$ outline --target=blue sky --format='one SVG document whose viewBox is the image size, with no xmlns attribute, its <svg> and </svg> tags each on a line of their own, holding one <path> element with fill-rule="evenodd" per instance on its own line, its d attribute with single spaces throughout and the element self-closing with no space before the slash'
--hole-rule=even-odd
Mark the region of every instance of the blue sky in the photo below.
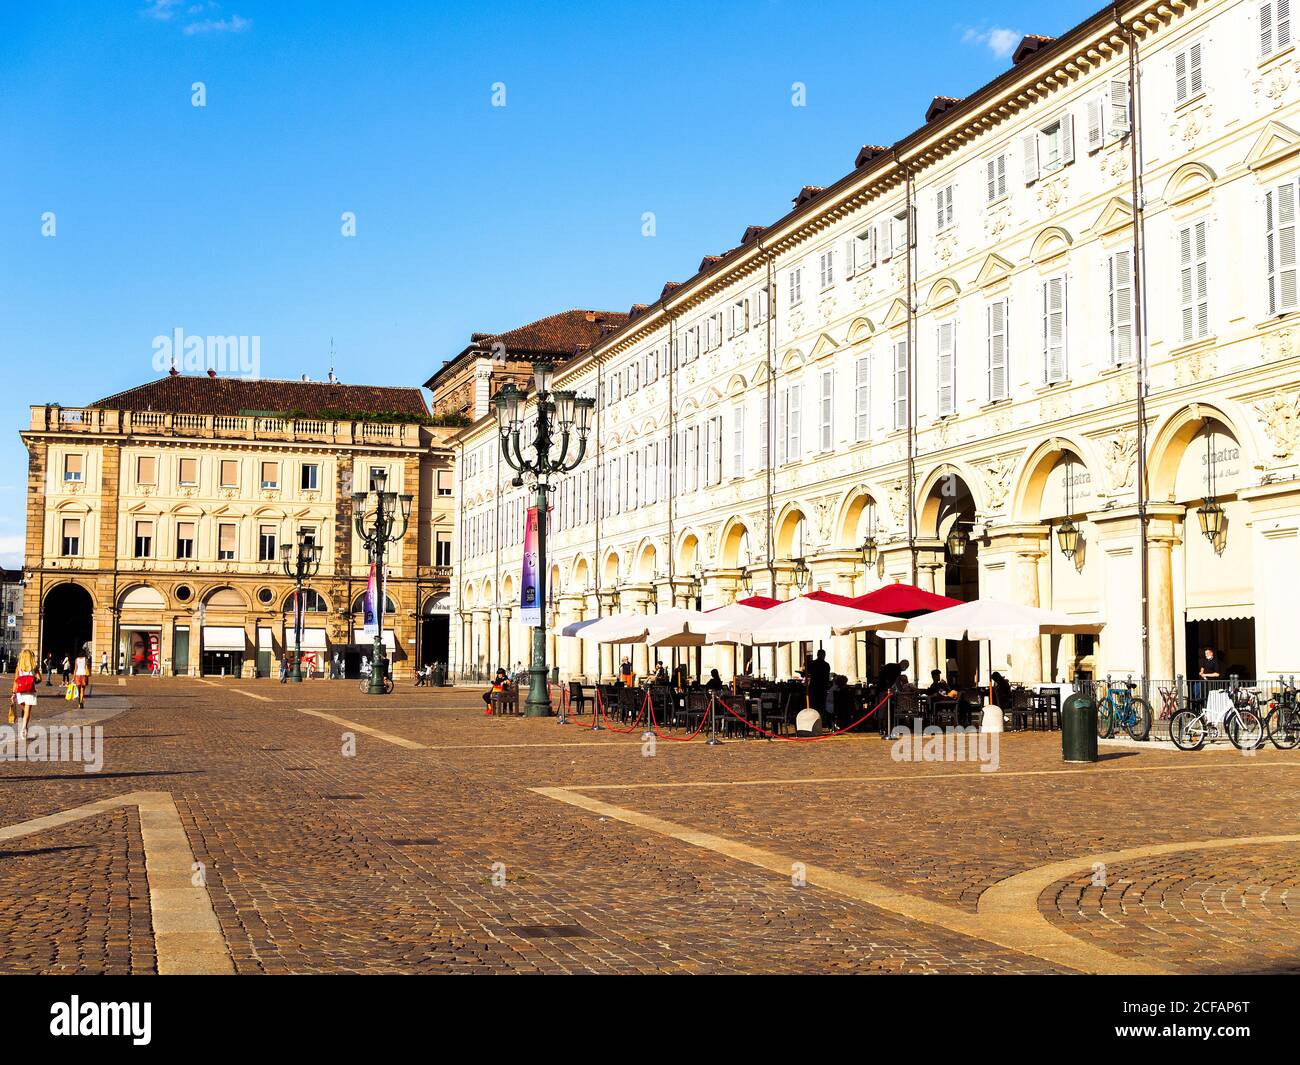
<svg viewBox="0 0 1300 1065">
<path fill-rule="evenodd" d="M 153 376 L 153 338 L 172 333 L 260 336 L 263 377 L 325 376 L 333 337 L 336 372 L 346 382 L 419 384 L 475 330 L 498 331 L 572 305 L 619 310 L 656 299 L 664 281 L 691 275 L 702 256 L 734 246 L 746 225 L 774 221 L 803 184 L 827 184 L 849 171 L 861 143 L 891 143 L 918 126 L 934 94 L 964 96 L 1006 68 L 1021 33 L 1059 34 L 1097 9 L 1097 0 L 1062 0 L 1052 6 L 1004 0 L 977 9 L 957 1 L 910 4 L 742 0 L 706 4 L 648 3 L 298 2 L 291 0 L 0 0 L 0 373 L 0 565 L 16 565 L 22 532 L 26 455 L 16 435 L 32 402 L 86 403 Z M 806 107 L 791 106 L 793 83 L 806 85 Z M 355 213 L 356 236 L 341 235 L 343 212 Z M 640 235 L 645 211 L 657 218 L 654 238 Z M 205 84 L 205 107 L 192 106 L 194 82 Z M 42 235 L 44 213 L 54 212 L 55 236 Z M 505 107 L 492 106 L 495 83 L 505 85 Z"/>
</svg>

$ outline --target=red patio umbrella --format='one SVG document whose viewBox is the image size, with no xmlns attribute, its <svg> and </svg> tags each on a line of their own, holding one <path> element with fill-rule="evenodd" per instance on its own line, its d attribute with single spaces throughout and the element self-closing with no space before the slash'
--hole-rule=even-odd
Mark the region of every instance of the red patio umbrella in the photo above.
<svg viewBox="0 0 1300 1065">
<path fill-rule="evenodd" d="M 803 598 L 841 606 L 857 607 L 856 601 L 851 597 L 822 590 L 817 590 L 806 594 Z M 883 614 L 883 611 L 876 611 Z"/>
<path fill-rule="evenodd" d="M 762 610 L 766 610 L 779 605 L 781 601 L 771 597 L 759 595 L 754 595 L 746 598 L 737 600 L 737 604 L 740 605 Z"/>
<path fill-rule="evenodd" d="M 959 600 L 929 592 L 905 583 L 895 583 L 846 601 L 847 605 L 884 614 L 909 618 L 963 604 Z"/>
</svg>

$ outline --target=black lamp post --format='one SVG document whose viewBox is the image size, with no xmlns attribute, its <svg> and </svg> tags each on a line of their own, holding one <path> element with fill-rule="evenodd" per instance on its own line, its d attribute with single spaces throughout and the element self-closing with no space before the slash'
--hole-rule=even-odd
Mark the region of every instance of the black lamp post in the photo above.
<svg viewBox="0 0 1300 1065">
<path fill-rule="evenodd" d="M 516 471 L 515 485 L 523 485 L 525 476 L 532 481 L 536 492 L 537 526 L 537 605 L 546 603 L 547 567 L 547 511 L 551 477 L 574 470 L 584 457 L 594 400 L 566 390 L 551 392 L 554 366 L 544 361 L 533 364 L 535 395 L 535 419 L 531 429 L 533 439 L 520 441 L 525 429 L 522 418 L 524 395 L 512 382 L 502 386 L 495 398 L 501 452 L 508 465 Z M 546 660 L 546 619 L 543 611 L 533 631 L 530 687 L 525 709 L 527 716 L 547 716 L 551 713 Z"/>
<path fill-rule="evenodd" d="M 386 471 L 377 468 L 372 474 L 370 492 L 353 492 L 356 531 L 363 541 L 374 569 L 376 586 L 374 655 L 368 693 L 373 695 L 386 694 L 391 688 L 383 642 L 383 628 L 385 604 L 384 558 L 388 544 L 400 541 L 407 531 L 413 500 L 413 495 L 385 491 Z"/>
<path fill-rule="evenodd" d="M 283 568 L 286 575 L 293 578 L 295 586 L 294 611 L 295 652 L 293 669 L 290 679 L 295 683 L 301 683 L 301 644 L 305 603 L 303 598 L 305 582 L 318 575 L 321 559 L 321 548 L 301 530 L 297 534 L 296 553 L 292 544 L 282 544 L 280 550 Z"/>
</svg>

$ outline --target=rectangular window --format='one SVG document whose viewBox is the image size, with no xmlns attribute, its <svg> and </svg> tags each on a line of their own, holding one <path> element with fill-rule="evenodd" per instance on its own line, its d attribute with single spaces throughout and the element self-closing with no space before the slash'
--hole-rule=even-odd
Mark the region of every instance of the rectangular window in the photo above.
<svg viewBox="0 0 1300 1065">
<path fill-rule="evenodd" d="M 829 250 L 823 253 L 819 256 L 820 290 L 825 290 L 833 285 L 834 281 L 833 252 Z"/>
<path fill-rule="evenodd" d="M 954 223 L 953 194 L 954 188 L 951 184 L 937 190 L 936 196 L 937 224 L 937 231 L 943 231 Z"/>
<path fill-rule="evenodd" d="M 221 460 L 220 465 L 220 487 L 227 488 L 238 488 L 238 460 Z"/>
<path fill-rule="evenodd" d="M 1067 114 L 1027 136 L 1025 142 L 1025 184 L 1032 184 L 1041 174 L 1050 174 L 1074 161 L 1073 118 Z"/>
<path fill-rule="evenodd" d="M 183 486 L 196 486 L 198 482 L 198 459 L 181 457 L 178 462 L 178 485 Z"/>
<path fill-rule="evenodd" d="M 277 557 L 276 525 L 260 525 L 259 530 L 259 561 L 275 561 Z"/>
<path fill-rule="evenodd" d="M 1180 229 L 1180 272 L 1182 327 L 1183 342 L 1188 342 L 1209 336 L 1206 237 L 1207 222 L 1202 220 Z"/>
<path fill-rule="evenodd" d="M 789 304 L 792 306 L 799 304 L 802 298 L 802 267 L 796 267 L 790 270 L 789 279 Z"/>
<path fill-rule="evenodd" d="M 997 201 L 1007 194 L 1007 154 L 1003 152 L 986 160 L 986 200 L 990 203 Z"/>
<path fill-rule="evenodd" d="M 1113 254 L 1108 261 L 1109 320 L 1111 363 L 1117 365 L 1130 361 L 1133 355 L 1132 282 L 1132 266 L 1131 251 L 1125 250 Z"/>
<path fill-rule="evenodd" d="M 754 316 L 753 320 L 757 324 L 761 324 L 767 321 L 769 313 L 769 293 L 766 287 L 758 289 L 753 295 L 752 302 Z"/>
<path fill-rule="evenodd" d="M 80 536 L 81 532 L 81 519 L 66 518 L 62 520 L 61 539 L 61 555 L 67 557 L 75 557 L 81 554 Z"/>
<path fill-rule="evenodd" d="M 1267 272 L 1269 315 L 1275 316 L 1297 309 L 1296 219 L 1296 179 L 1290 180 L 1266 190 Z"/>
<path fill-rule="evenodd" d="M 1006 399 L 1008 395 L 1007 357 L 1008 353 L 1008 303 L 1005 299 L 989 303 L 986 310 L 987 320 L 987 389 L 989 403 Z"/>
<path fill-rule="evenodd" d="M 436 494 L 440 497 L 450 497 L 453 493 L 453 471 L 444 469 L 437 471 L 436 488 Z"/>
<path fill-rule="evenodd" d="M 832 370 L 822 371 L 820 383 L 819 428 L 819 449 L 823 452 L 831 451 L 833 447 L 834 374 Z"/>
<path fill-rule="evenodd" d="M 237 527 L 233 524 L 221 523 L 218 527 L 218 550 L 217 554 L 218 560 L 234 560 L 237 546 Z"/>
<path fill-rule="evenodd" d="M 435 550 L 435 566 L 446 567 L 452 565 L 452 545 L 450 534 L 439 531 L 436 535 Z"/>
<path fill-rule="evenodd" d="M 176 529 L 176 559 L 192 559 L 194 555 L 194 549 L 196 525 L 194 522 L 178 522 Z"/>
<path fill-rule="evenodd" d="M 708 484 L 712 486 L 720 484 L 722 480 L 723 425 L 721 415 L 716 415 L 708 421 L 707 456 L 707 470 Z"/>
<path fill-rule="evenodd" d="M 939 324 L 937 328 L 937 410 L 940 418 L 953 414 L 955 410 L 955 322 L 950 321 Z"/>
<path fill-rule="evenodd" d="M 312 463 L 305 463 L 301 466 L 300 487 L 301 491 L 319 491 L 319 465 Z M 439 494 L 443 494 L 441 490 L 441 479 L 443 474 L 447 474 L 448 484 L 448 494 L 450 494 L 450 471 L 439 471 Z"/>
<path fill-rule="evenodd" d="M 860 442 L 870 438 L 870 356 L 862 355 L 856 360 L 855 369 L 855 439 Z"/>
<path fill-rule="evenodd" d="M 1203 92 L 1202 57 L 1202 42 L 1197 39 L 1175 53 L 1174 58 L 1175 104 L 1178 105 L 1201 96 Z"/>
<path fill-rule="evenodd" d="M 305 545 L 314 545 L 316 542 L 317 531 L 315 526 L 301 526 L 298 531 L 300 537 Z"/>
<path fill-rule="evenodd" d="M 745 332 L 748 328 L 748 301 L 744 298 L 733 301 L 731 308 L 731 333 L 733 337 Z"/>
<path fill-rule="evenodd" d="M 277 489 L 279 486 L 279 463 L 272 461 L 265 461 L 260 464 L 261 472 L 261 487 L 264 489 Z"/>
<path fill-rule="evenodd" d="M 152 456 L 138 456 L 137 461 L 137 485 L 156 485 L 156 458 Z"/>
<path fill-rule="evenodd" d="M 910 231 L 907 208 L 894 214 L 890 220 L 891 230 L 891 242 L 893 255 L 898 255 L 904 252 L 911 246 Z"/>
<path fill-rule="evenodd" d="M 873 225 L 859 232 L 853 239 L 854 249 L 854 262 L 855 270 L 860 271 L 876 266 L 877 249 L 876 242 L 876 230 Z"/>
<path fill-rule="evenodd" d="M 908 424 L 909 404 L 908 357 L 908 345 L 906 340 L 899 340 L 894 345 L 894 361 L 893 372 L 894 394 L 894 426 L 896 430 L 906 428 Z"/>
<path fill-rule="evenodd" d="M 759 404 L 759 438 L 760 468 L 766 469 L 770 463 L 771 421 L 771 401 L 765 393 Z"/>
<path fill-rule="evenodd" d="M 64 482 L 81 482 L 83 478 L 83 466 L 84 456 L 80 454 L 68 454 L 64 456 L 63 477 Z"/>
<path fill-rule="evenodd" d="M 788 462 L 798 461 L 802 458 L 801 441 L 802 414 L 801 409 L 801 384 L 790 384 L 785 390 L 785 452 L 783 461 Z"/>
<path fill-rule="evenodd" d="M 1066 381 L 1067 369 L 1067 283 L 1065 275 L 1046 280 L 1043 285 L 1043 332 L 1044 354 L 1044 382 L 1050 384 Z"/>
<path fill-rule="evenodd" d="M 152 550 L 154 526 L 152 520 L 139 520 L 135 522 L 134 553 L 134 558 L 152 558 Z"/>
<path fill-rule="evenodd" d="M 1259 10 L 1260 54 L 1261 58 L 1266 58 L 1289 47 L 1291 43 L 1290 30 L 1289 0 L 1262 0 Z"/>
</svg>

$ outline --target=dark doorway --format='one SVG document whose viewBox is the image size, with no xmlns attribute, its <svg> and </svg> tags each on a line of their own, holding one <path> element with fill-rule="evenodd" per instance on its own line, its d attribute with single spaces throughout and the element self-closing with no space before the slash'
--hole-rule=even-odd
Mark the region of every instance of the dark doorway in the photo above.
<svg viewBox="0 0 1300 1065">
<path fill-rule="evenodd" d="M 41 655 L 52 655 L 56 666 L 66 654 L 71 661 L 91 641 L 93 628 L 93 602 L 88 592 L 80 586 L 70 583 L 59 585 L 45 596 L 42 617 Z"/>
<path fill-rule="evenodd" d="M 449 657 L 450 614 L 434 614 L 424 616 L 422 629 L 420 666 L 425 667 L 437 664 L 447 665 Z"/>
<path fill-rule="evenodd" d="M 1196 680 L 1199 675 L 1199 662 L 1206 647 L 1212 647 L 1217 653 L 1226 675 L 1222 678 L 1225 682 L 1233 675 L 1244 681 L 1257 679 L 1255 657 L 1255 630 L 1253 617 L 1209 620 L 1187 621 L 1185 626 L 1186 658 L 1189 680 Z"/>
</svg>

